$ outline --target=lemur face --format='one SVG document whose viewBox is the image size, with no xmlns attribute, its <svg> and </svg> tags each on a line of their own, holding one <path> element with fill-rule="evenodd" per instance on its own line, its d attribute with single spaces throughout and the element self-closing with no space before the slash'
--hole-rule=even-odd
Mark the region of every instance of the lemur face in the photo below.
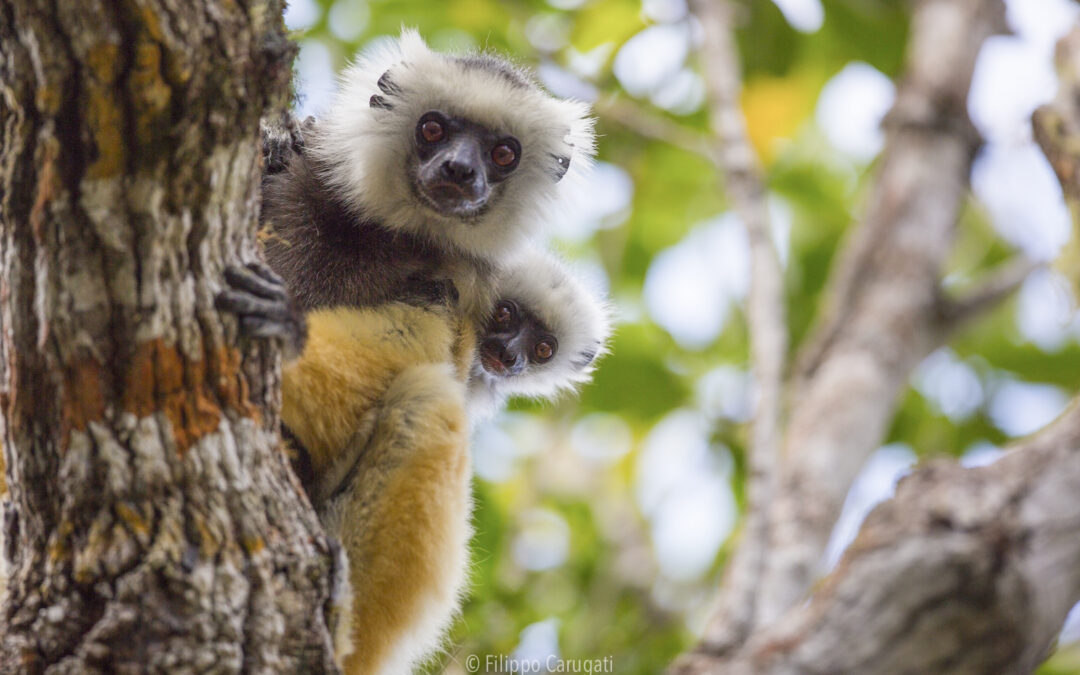
<svg viewBox="0 0 1080 675">
<path fill-rule="evenodd" d="M 415 191 L 426 205 L 440 215 L 468 219 L 482 214 L 494 199 L 496 186 L 510 176 L 518 166 L 522 152 L 521 144 L 516 138 L 498 132 L 464 118 L 450 116 L 438 111 L 428 111 L 420 117 L 415 126 L 415 154 L 413 170 L 413 183 Z"/>
<path fill-rule="evenodd" d="M 522 310 L 518 304 L 510 300 L 502 300 L 498 304 L 482 336 L 479 350 L 481 367 L 491 376 L 505 378 L 521 375 L 527 368 L 539 366 L 550 362 L 558 352 L 558 340 L 530 312 Z"/>
</svg>

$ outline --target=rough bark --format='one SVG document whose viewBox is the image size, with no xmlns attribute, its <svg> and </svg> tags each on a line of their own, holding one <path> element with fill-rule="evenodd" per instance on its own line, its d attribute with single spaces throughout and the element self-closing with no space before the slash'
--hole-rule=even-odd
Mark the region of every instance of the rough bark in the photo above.
<svg viewBox="0 0 1080 675">
<path fill-rule="evenodd" d="M 276 436 L 279 357 L 273 344 L 238 347 L 234 322 L 212 308 L 224 265 L 254 259 L 259 172 L 258 119 L 270 106 L 284 106 L 293 49 L 283 37 L 280 0 L 123 0 L 9 0 L 0 5 L 0 398 L 3 448 L 10 491 L 3 521 L 11 575 L 0 630 L 0 672 L 320 672 L 333 670 L 326 619 L 331 573 L 326 541 L 283 456 Z"/>
</svg>

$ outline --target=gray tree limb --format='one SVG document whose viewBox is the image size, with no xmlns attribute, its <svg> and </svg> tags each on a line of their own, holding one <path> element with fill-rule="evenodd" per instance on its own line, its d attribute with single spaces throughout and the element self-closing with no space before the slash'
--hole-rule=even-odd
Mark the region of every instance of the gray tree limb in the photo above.
<svg viewBox="0 0 1080 675">
<path fill-rule="evenodd" d="M 685 657 L 679 664 L 679 673 L 972 673 L 1029 673 L 1046 658 L 1070 608 L 1080 599 L 1080 405 L 1075 404 L 1052 426 L 1013 448 L 998 463 L 968 470 L 946 460 L 921 468 L 900 482 L 896 496 L 875 508 L 836 568 L 820 585 L 806 605 L 790 610 L 772 625 L 757 632 L 739 651 L 718 656 L 703 650 Z"/>
<path fill-rule="evenodd" d="M 973 287 L 954 297 L 942 297 L 939 309 L 939 318 L 940 330 L 945 333 L 959 329 L 975 318 L 998 305 L 1017 290 L 1030 275 L 1042 265 L 1023 256 L 1019 256 L 999 266 L 988 274 Z"/>
<path fill-rule="evenodd" d="M 738 7 L 726 1 L 694 1 L 693 9 L 705 32 L 701 52 L 709 96 L 712 128 L 715 137 L 712 153 L 723 178 L 725 191 L 749 235 L 751 264 L 751 281 L 746 305 L 755 398 L 748 455 L 747 507 L 737 549 L 728 563 L 715 610 L 705 632 L 704 641 L 716 650 L 742 642 L 753 628 L 757 606 L 753 596 L 764 575 L 770 537 L 768 510 L 776 495 L 781 425 L 782 388 L 787 350 L 787 331 L 782 270 L 770 228 L 767 198 L 758 159 L 747 134 L 740 105 L 741 71 L 733 24 Z"/>
<path fill-rule="evenodd" d="M 945 339 L 939 321 L 940 281 L 967 188 L 972 159 L 981 142 L 966 113 L 966 100 L 976 57 L 986 37 L 1004 30 L 1004 7 L 1000 0 L 921 0 L 914 11 L 905 73 L 898 85 L 896 102 L 885 120 L 886 144 L 863 221 L 839 256 L 829 297 L 829 310 L 813 338 L 800 355 L 792 386 L 790 424 L 786 431 L 781 486 L 770 515 L 772 541 L 768 568 L 757 599 L 760 621 L 766 625 L 801 600 L 820 573 L 824 548 L 849 486 L 867 457 L 880 443 L 912 368 Z"/>
<path fill-rule="evenodd" d="M 978 672 L 988 663 L 1013 663 L 1022 670 L 1034 657 L 1023 648 L 1006 655 L 970 648 L 971 655 L 955 653 L 979 635 L 979 620 L 966 625 L 973 635 L 947 642 L 937 654 L 919 648 L 926 636 L 945 635 L 949 617 L 927 619 L 933 630 L 922 633 L 925 596 L 916 590 L 903 598 L 894 597 L 919 575 L 948 577 L 946 564 L 980 566 L 985 559 L 937 556 L 939 543 L 918 537 L 919 510 L 878 532 L 888 554 L 872 564 L 877 568 L 897 550 L 923 552 L 911 565 L 858 574 L 851 571 L 870 564 L 853 552 L 813 597 L 807 609 L 795 609 L 820 574 L 824 548 L 851 482 L 869 454 L 879 445 L 912 368 L 964 322 L 996 305 L 1022 282 L 1032 267 L 1024 260 L 1005 266 L 959 298 L 946 296 L 941 287 L 942 270 L 967 190 L 971 161 L 981 141 L 966 115 L 967 93 L 977 54 L 985 38 L 1004 29 L 1004 6 L 996 0 L 924 0 L 915 6 L 906 73 L 899 84 L 896 103 L 885 122 L 887 141 L 864 220 L 839 255 L 829 294 L 830 304 L 814 336 L 803 349 L 790 383 L 790 422 L 784 433 L 781 481 L 766 509 L 768 542 L 741 541 L 723 581 L 719 611 L 709 625 L 697 652 L 676 662 L 674 672 L 936 672 L 947 658 L 958 672 Z M 703 24 L 709 60 L 734 60 L 714 46 L 729 41 L 731 14 L 719 4 L 701 2 L 694 7 Z M 1049 607 L 1039 634 L 1017 633 L 1018 644 L 1049 643 L 1065 615 Z M 988 470 L 972 483 L 972 500 L 995 488 Z M 728 121 L 739 109 L 713 94 L 714 120 L 725 107 Z M 763 562 L 763 573 L 735 574 L 747 558 Z M 892 602 L 896 606 L 852 607 L 862 597 Z M 889 615 L 900 624 L 877 629 L 877 615 Z M 714 67 L 709 83 L 713 91 L 726 86 Z M 902 508 L 917 505 L 926 495 L 905 496 Z M 827 590 L 833 587 L 847 589 L 841 603 Z M 949 605 L 949 590 L 938 586 L 940 603 Z M 1033 590 L 1046 580 L 1032 577 L 1026 581 Z M 965 552 L 979 554 L 975 543 L 968 542 Z M 858 640 L 863 653 L 848 646 Z M 947 493 L 947 487 L 926 490 Z"/>
</svg>

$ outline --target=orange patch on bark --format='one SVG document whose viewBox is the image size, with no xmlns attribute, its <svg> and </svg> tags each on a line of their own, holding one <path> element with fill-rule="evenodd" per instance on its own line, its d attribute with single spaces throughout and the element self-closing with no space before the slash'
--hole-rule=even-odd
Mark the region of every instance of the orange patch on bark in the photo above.
<svg viewBox="0 0 1080 675">
<path fill-rule="evenodd" d="M 56 139 L 46 139 L 41 146 L 43 154 L 35 198 L 30 212 L 29 219 L 36 244 L 42 244 L 44 229 L 49 220 L 48 207 L 61 188 L 57 159 L 59 154 L 59 147 Z"/>
<path fill-rule="evenodd" d="M 142 418 L 161 411 L 169 419 L 177 446 L 181 454 L 204 436 L 217 431 L 225 408 L 231 408 L 242 415 L 259 419 L 259 411 L 248 401 L 248 390 L 240 368 L 241 357 L 237 349 L 219 348 L 200 360 L 188 360 L 177 347 L 157 338 L 140 344 L 118 377 L 120 389 L 119 409 Z M 96 359 L 87 356 L 65 370 L 63 410 L 66 431 L 75 430 L 84 431 L 90 422 L 104 420 L 108 395 L 108 372 Z"/>
<path fill-rule="evenodd" d="M 240 356 L 238 350 L 221 348 L 199 361 L 187 360 L 177 348 L 157 339 L 142 344 L 134 356 L 124 382 L 122 408 L 142 418 L 159 410 L 165 413 L 171 423 L 178 448 L 182 453 L 204 436 L 217 431 L 222 415 L 222 407 L 230 407 L 248 416 L 256 416 L 257 412 L 247 400 L 247 389 L 240 371 Z"/>
<path fill-rule="evenodd" d="M 90 422 L 103 420 L 105 414 L 107 395 L 106 390 L 107 374 L 101 364 L 95 358 L 85 358 L 75 362 L 66 369 L 64 380 L 64 395 L 62 404 L 65 440 L 70 430 L 85 431 Z"/>
</svg>

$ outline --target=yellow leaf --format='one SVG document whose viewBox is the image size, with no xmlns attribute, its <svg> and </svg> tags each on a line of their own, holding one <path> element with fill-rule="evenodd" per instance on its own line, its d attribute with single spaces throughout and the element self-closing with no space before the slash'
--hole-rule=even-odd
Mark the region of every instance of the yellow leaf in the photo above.
<svg viewBox="0 0 1080 675">
<path fill-rule="evenodd" d="M 764 164 L 769 164 L 774 156 L 778 139 L 791 139 L 813 110 L 816 96 L 823 79 L 812 73 L 804 71 L 793 73 L 784 77 L 773 77 L 759 76 L 747 82 L 743 92 L 742 105 L 747 122 L 748 136 Z"/>
</svg>

